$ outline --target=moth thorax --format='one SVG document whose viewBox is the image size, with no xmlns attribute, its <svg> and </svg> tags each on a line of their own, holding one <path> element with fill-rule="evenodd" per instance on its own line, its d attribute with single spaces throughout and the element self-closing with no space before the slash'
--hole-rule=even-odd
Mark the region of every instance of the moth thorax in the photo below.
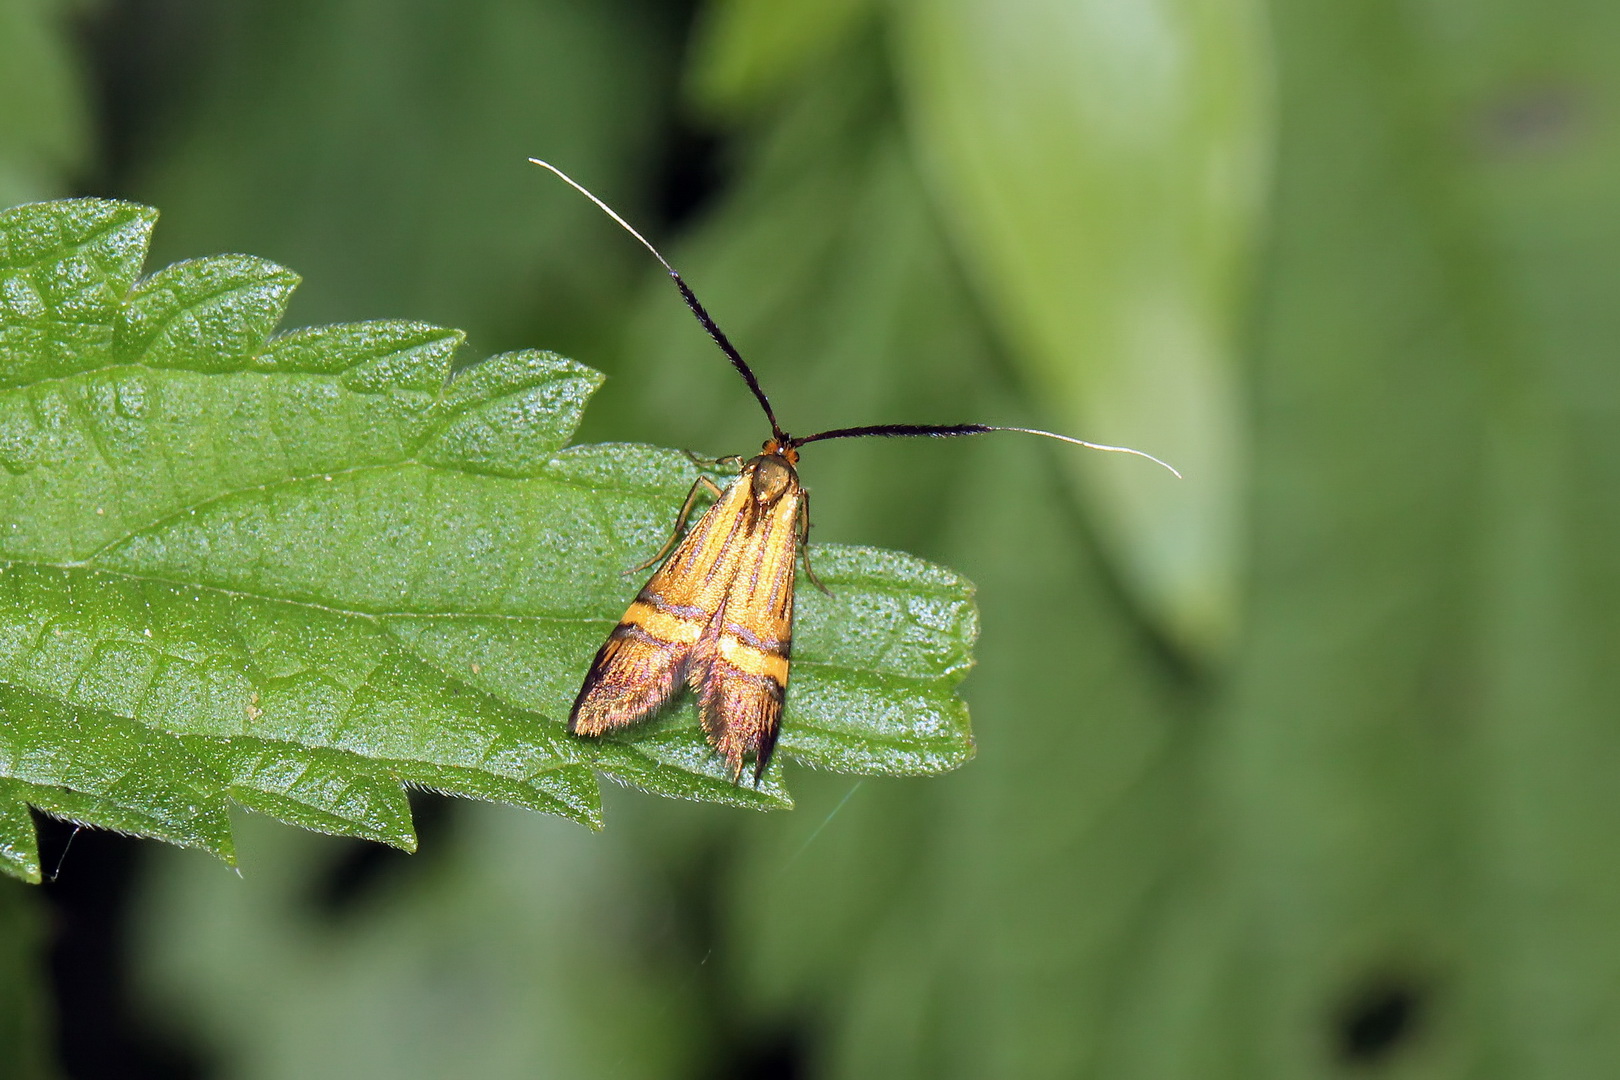
<svg viewBox="0 0 1620 1080">
<path fill-rule="evenodd" d="M 794 470 L 783 458 L 775 455 L 761 455 L 750 462 L 752 473 L 752 492 L 755 500 L 762 505 L 774 504 L 795 482 Z"/>
</svg>

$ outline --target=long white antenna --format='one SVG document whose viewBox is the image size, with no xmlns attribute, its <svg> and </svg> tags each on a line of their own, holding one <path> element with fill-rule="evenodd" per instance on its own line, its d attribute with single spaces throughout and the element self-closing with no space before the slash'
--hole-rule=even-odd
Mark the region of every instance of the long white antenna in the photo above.
<svg viewBox="0 0 1620 1080">
<path fill-rule="evenodd" d="M 995 430 L 1018 432 L 1048 437 L 1095 450 L 1128 454 L 1144 458 L 1157 464 L 1169 471 L 1179 479 L 1183 478 L 1181 473 L 1166 462 L 1150 454 L 1133 448 L 1095 443 L 1056 433 L 1035 429 L 1016 427 L 996 427 Z"/>
<path fill-rule="evenodd" d="M 528 158 L 530 162 L 551 172 L 588 199 L 635 238 L 673 275 L 676 271 L 654 246 L 637 230 L 607 204 L 556 166 L 537 158 Z"/>
<path fill-rule="evenodd" d="M 942 438 L 968 436 L 1000 431 L 1023 433 L 1050 438 L 1091 449 L 1133 455 L 1149 460 L 1168 470 L 1179 479 L 1182 475 L 1174 467 L 1148 453 L 1128 447 L 1100 444 L 1044 430 L 1019 427 L 976 424 L 943 425 L 883 424 L 836 429 L 791 439 L 790 444 L 795 447 L 822 440 L 868 437 L 935 437 Z"/>
</svg>

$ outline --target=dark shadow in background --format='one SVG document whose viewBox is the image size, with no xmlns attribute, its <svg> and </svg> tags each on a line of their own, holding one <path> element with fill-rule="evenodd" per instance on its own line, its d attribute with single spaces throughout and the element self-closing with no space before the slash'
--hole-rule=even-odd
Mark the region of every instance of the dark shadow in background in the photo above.
<svg viewBox="0 0 1620 1080">
<path fill-rule="evenodd" d="M 1350 997 L 1335 1022 L 1338 1056 L 1347 1064 L 1358 1066 L 1379 1065 L 1406 1048 L 1421 1032 L 1426 1005 L 1425 994 L 1410 980 L 1383 978 L 1369 983 Z"/>
<path fill-rule="evenodd" d="M 456 815 L 455 798 L 414 790 L 408 794 L 418 843 L 416 855 L 382 844 L 351 837 L 338 839 L 332 857 L 314 878 L 307 902 L 309 909 L 321 920 L 335 922 L 364 913 L 374 898 L 404 890 L 423 878 L 438 860 L 431 853 L 448 850 Z"/>
<path fill-rule="evenodd" d="M 139 1008 L 129 986 L 129 911 L 145 840 L 79 827 L 36 814 L 42 864 L 48 877 L 41 889 L 46 906 L 49 971 L 55 998 L 56 1046 L 62 1073 L 74 1080 L 201 1080 L 214 1072 L 199 1049 Z"/>
</svg>

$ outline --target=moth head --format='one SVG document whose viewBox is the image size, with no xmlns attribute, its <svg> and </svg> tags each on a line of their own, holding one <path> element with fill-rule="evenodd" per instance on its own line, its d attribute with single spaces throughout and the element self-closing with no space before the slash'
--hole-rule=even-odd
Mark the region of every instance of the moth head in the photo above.
<svg viewBox="0 0 1620 1080">
<path fill-rule="evenodd" d="M 766 457 L 784 458 L 789 465 L 796 465 L 799 459 L 799 454 L 791 439 L 784 435 L 779 438 L 774 437 L 765 441 L 762 446 L 762 455 Z"/>
</svg>

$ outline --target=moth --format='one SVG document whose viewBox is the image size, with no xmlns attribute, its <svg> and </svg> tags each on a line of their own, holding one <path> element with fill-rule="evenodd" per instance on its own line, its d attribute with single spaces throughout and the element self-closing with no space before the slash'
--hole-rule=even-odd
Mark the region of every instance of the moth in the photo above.
<svg viewBox="0 0 1620 1080">
<path fill-rule="evenodd" d="M 956 437 L 1003 431 L 1037 435 L 1093 449 L 1142 456 L 1181 476 L 1171 466 L 1139 450 L 1090 442 L 1038 429 L 971 424 L 939 425 L 887 424 L 835 429 L 797 438 L 784 432 L 756 376 L 677 271 L 646 238 L 604 202 L 552 164 L 531 158 L 591 201 L 645 247 L 667 271 L 688 308 L 743 379 L 761 406 L 772 433 L 756 457 L 721 459 L 741 466 L 737 479 L 724 489 L 703 475 L 692 485 L 665 546 L 636 571 L 658 566 L 593 659 L 570 713 L 566 730 L 579 736 L 598 736 L 630 726 L 660 711 L 685 689 L 695 695 L 704 734 L 737 784 L 750 758 L 756 787 L 769 765 L 779 736 L 790 670 L 795 580 L 801 559 L 808 578 L 819 587 L 808 561 L 809 497 L 796 472 L 800 448 L 812 442 L 859 437 Z M 685 527 L 698 498 L 706 490 L 715 499 L 688 533 Z"/>
</svg>

